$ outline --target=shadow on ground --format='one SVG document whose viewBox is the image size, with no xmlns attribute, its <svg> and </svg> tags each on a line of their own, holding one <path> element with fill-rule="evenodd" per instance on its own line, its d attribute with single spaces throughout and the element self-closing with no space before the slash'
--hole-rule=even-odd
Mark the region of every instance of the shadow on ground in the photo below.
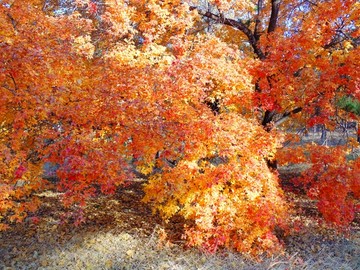
<svg viewBox="0 0 360 270">
<path fill-rule="evenodd" d="M 0 269 L 158 269 L 313 269 L 360 269 L 360 237 L 357 223 L 354 230 L 348 239 L 336 235 L 333 231 L 325 229 L 317 224 L 315 219 L 302 220 L 305 231 L 283 238 L 287 245 L 287 252 L 278 257 L 268 258 L 259 264 L 241 255 L 227 252 L 216 255 L 205 254 L 195 250 L 182 248 L 184 243 L 181 237 L 183 230 L 184 221 L 180 218 L 176 217 L 168 223 L 164 223 L 157 214 L 153 215 L 148 205 L 141 203 L 142 194 L 141 183 L 137 183 L 132 186 L 122 188 L 114 196 L 103 196 L 92 200 L 85 209 L 86 222 L 76 228 L 71 222 L 66 222 L 67 211 L 63 207 L 58 196 L 47 196 L 43 198 L 44 203 L 38 214 L 41 220 L 37 223 L 31 218 L 24 223 L 18 225 L 0 235 Z M 288 198 L 299 205 L 304 203 L 307 208 L 313 208 L 311 202 L 306 202 L 298 196 L 293 195 Z M 169 238 L 170 242 L 163 239 L 165 233 Z"/>
</svg>

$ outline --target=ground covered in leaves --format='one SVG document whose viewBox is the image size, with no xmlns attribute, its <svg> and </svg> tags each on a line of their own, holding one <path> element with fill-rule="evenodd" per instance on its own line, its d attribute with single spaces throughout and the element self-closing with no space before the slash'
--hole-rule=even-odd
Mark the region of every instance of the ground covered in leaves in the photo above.
<svg viewBox="0 0 360 270">
<path fill-rule="evenodd" d="M 91 201 L 85 211 L 86 222 L 76 228 L 71 222 L 67 222 L 66 211 L 59 201 L 61 196 L 50 192 L 41 194 L 45 202 L 37 215 L 40 219 L 28 218 L 26 222 L 0 234 L 0 269 L 161 269 L 182 269 L 186 270 L 225 269 L 360 269 L 360 241 L 359 218 L 353 223 L 350 231 L 345 235 L 339 235 L 324 225 L 318 222 L 318 215 L 314 207 L 314 203 L 299 194 L 288 193 L 289 200 L 295 204 L 298 214 L 293 217 L 301 226 L 300 231 L 294 232 L 284 238 L 286 249 L 284 254 L 257 262 L 238 254 L 223 251 L 215 255 L 207 254 L 197 250 L 184 248 L 184 242 L 181 237 L 183 222 L 180 218 L 175 218 L 168 223 L 164 223 L 157 215 L 152 215 L 150 208 L 146 205 L 140 202 L 143 195 L 141 189 L 141 183 L 137 183 L 132 186 L 120 189 L 116 195 L 99 197 Z"/>
</svg>

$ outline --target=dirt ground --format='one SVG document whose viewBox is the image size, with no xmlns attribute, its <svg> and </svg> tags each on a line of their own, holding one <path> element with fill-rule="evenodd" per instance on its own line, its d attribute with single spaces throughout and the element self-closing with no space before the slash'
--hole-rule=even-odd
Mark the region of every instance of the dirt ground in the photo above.
<svg viewBox="0 0 360 270">
<path fill-rule="evenodd" d="M 300 232 L 288 236 L 283 239 L 287 247 L 285 253 L 281 256 L 268 259 L 258 264 L 237 254 L 228 253 L 225 257 L 220 255 L 215 257 L 193 250 L 183 249 L 184 241 L 181 237 L 183 230 L 184 221 L 177 216 L 168 223 L 163 222 L 159 216 L 152 213 L 148 205 L 141 202 L 143 194 L 140 182 L 131 186 L 122 188 L 114 196 L 104 196 L 92 200 L 86 208 L 85 213 L 85 222 L 76 228 L 71 222 L 66 222 L 66 210 L 62 206 L 57 195 L 50 192 L 43 194 L 44 203 L 37 215 L 41 220 L 28 218 L 25 223 L 19 224 L 8 231 L 1 233 L 0 238 L 0 269 L 161 269 L 360 269 L 360 243 L 359 216 L 355 221 L 346 235 L 339 235 L 333 230 L 318 222 L 318 214 L 313 203 L 300 194 L 288 193 L 288 200 L 294 204 L 298 213 L 303 215 L 294 216 L 303 226 Z M 165 241 L 164 235 L 169 236 Z"/>
</svg>

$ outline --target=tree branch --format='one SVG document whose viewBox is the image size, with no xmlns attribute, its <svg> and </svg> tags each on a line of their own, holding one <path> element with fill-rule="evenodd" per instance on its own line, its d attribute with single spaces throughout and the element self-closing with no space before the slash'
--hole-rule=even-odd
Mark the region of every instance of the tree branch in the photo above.
<svg viewBox="0 0 360 270">
<path fill-rule="evenodd" d="M 269 126 L 267 125 L 271 123 L 273 119 L 276 114 L 276 112 L 274 111 L 266 110 L 264 115 L 263 120 L 261 124 L 265 129 L 269 131 L 271 128 L 267 127 Z"/>
<path fill-rule="evenodd" d="M 290 117 L 294 114 L 298 113 L 302 111 L 302 107 L 296 107 L 296 108 L 288 112 L 286 112 L 282 115 L 280 119 L 276 120 L 274 124 L 275 127 L 278 126 L 284 122 Z"/>
<path fill-rule="evenodd" d="M 15 19 L 8 13 L 6 14 L 7 16 L 10 20 L 14 30 L 16 31 L 17 29 L 17 23 Z"/>
<path fill-rule="evenodd" d="M 260 17 L 261 11 L 263 7 L 263 0 L 258 0 L 257 7 L 257 13 L 255 21 L 255 25 L 254 34 L 256 40 L 258 41 L 260 37 L 260 22 L 261 24 Z"/>
<path fill-rule="evenodd" d="M 204 17 L 208 18 L 218 23 L 231 26 L 243 32 L 247 37 L 249 42 L 253 49 L 255 54 L 257 55 L 259 59 L 263 60 L 265 59 L 265 55 L 262 51 L 258 46 L 258 41 L 255 36 L 252 32 L 242 20 L 237 20 L 226 18 L 220 15 L 216 14 L 213 13 L 209 11 L 203 12 L 198 8 L 196 7 L 190 7 L 190 10 L 197 9 L 199 14 Z"/>
<path fill-rule="evenodd" d="M 1 87 L 2 87 L 10 92 L 15 96 L 16 95 L 15 91 L 5 84 L 1 85 Z"/>
<path fill-rule="evenodd" d="M 15 96 L 16 94 L 16 92 L 18 89 L 15 79 L 11 74 L 7 74 L 6 77 L 10 78 L 14 86 L 13 90 L 9 85 L 7 85 L 4 81 L 4 84 L 0 86 L 2 87 L 10 92 Z"/>
<path fill-rule="evenodd" d="M 277 21 L 279 13 L 280 7 L 280 0 L 272 0 L 271 3 L 272 7 L 271 10 L 271 14 L 268 29 L 268 31 L 266 32 L 270 33 L 274 31 L 275 31 L 277 25 Z"/>
</svg>

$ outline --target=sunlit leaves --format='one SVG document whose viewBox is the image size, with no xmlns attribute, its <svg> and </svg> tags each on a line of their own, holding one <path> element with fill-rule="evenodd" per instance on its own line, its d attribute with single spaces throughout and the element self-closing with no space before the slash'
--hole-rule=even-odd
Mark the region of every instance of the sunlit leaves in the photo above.
<svg viewBox="0 0 360 270">
<path fill-rule="evenodd" d="M 95 48 L 93 44 L 91 43 L 91 39 L 89 35 L 85 36 L 82 36 L 76 37 L 73 43 L 74 49 L 78 54 L 83 55 L 88 58 L 92 58 L 93 54 L 94 54 Z"/>
<path fill-rule="evenodd" d="M 154 203 L 155 208 L 167 219 L 178 213 L 189 219 L 194 220 L 196 225 L 187 230 L 187 237 L 191 245 L 198 246 L 213 251 L 222 246 L 230 247 L 242 252 L 250 251 L 254 254 L 266 250 L 270 242 L 273 247 L 278 245 L 276 237 L 264 242 L 258 240 L 268 237 L 266 235 L 272 231 L 275 225 L 286 221 L 285 215 L 286 207 L 278 187 L 276 176 L 268 170 L 264 157 L 277 147 L 272 135 L 233 114 L 223 114 L 221 119 L 214 119 L 216 128 L 215 132 L 207 134 L 207 138 L 193 146 L 180 162 L 173 168 L 169 168 L 163 173 L 154 175 L 145 189 L 146 193 L 144 200 Z M 196 140 L 197 136 L 189 138 L 190 142 Z M 207 144 L 203 149 L 201 144 Z"/>
<path fill-rule="evenodd" d="M 274 31 L 267 31 L 271 9 L 270 0 L 254 5 L 252 1 L 211 1 L 211 10 L 217 10 L 221 24 L 225 15 L 238 20 L 255 35 L 251 42 L 249 33 L 236 35 L 237 27 L 214 33 L 198 27 L 200 18 L 191 1 L 99 1 L 79 0 L 62 16 L 43 12 L 40 1 L 16 1 L 0 4 L 0 72 L 0 150 L 2 157 L 0 164 L 0 228 L 5 229 L 7 223 L 20 222 L 40 205 L 36 193 L 44 188 L 43 167 L 48 162 L 57 166 L 52 187 L 62 191 L 64 206 L 81 209 L 90 197 L 100 193 L 111 194 L 120 186 L 139 176 L 149 178 L 144 199 L 167 220 L 178 213 L 190 221 L 185 233 L 189 244 L 213 251 L 222 246 L 253 254 L 276 250 L 280 247 L 274 228 L 285 224 L 288 211 L 275 171 L 268 168 L 267 161 L 273 160 L 282 140 L 273 123 L 261 126 L 258 115 L 270 110 L 286 117 L 296 108 L 300 108 L 297 121 L 310 125 L 336 120 L 338 99 L 344 96 L 358 97 L 358 48 L 356 44 L 358 5 L 353 1 L 319 1 L 318 6 L 294 1 L 283 1 L 284 13 Z M 359 179 L 348 175 L 358 175 L 358 160 L 347 166 L 344 158 L 333 155 L 326 148 L 296 157 L 281 152 L 278 157 L 292 163 L 308 160 L 314 165 L 299 181 L 308 187 L 308 195 L 319 200 L 319 208 L 326 219 L 342 226 L 350 223 L 356 208 L 352 198 L 359 195 Z M 342 190 L 331 198 L 332 186 Z M 251 52 L 255 48 L 264 52 Z"/>
</svg>

